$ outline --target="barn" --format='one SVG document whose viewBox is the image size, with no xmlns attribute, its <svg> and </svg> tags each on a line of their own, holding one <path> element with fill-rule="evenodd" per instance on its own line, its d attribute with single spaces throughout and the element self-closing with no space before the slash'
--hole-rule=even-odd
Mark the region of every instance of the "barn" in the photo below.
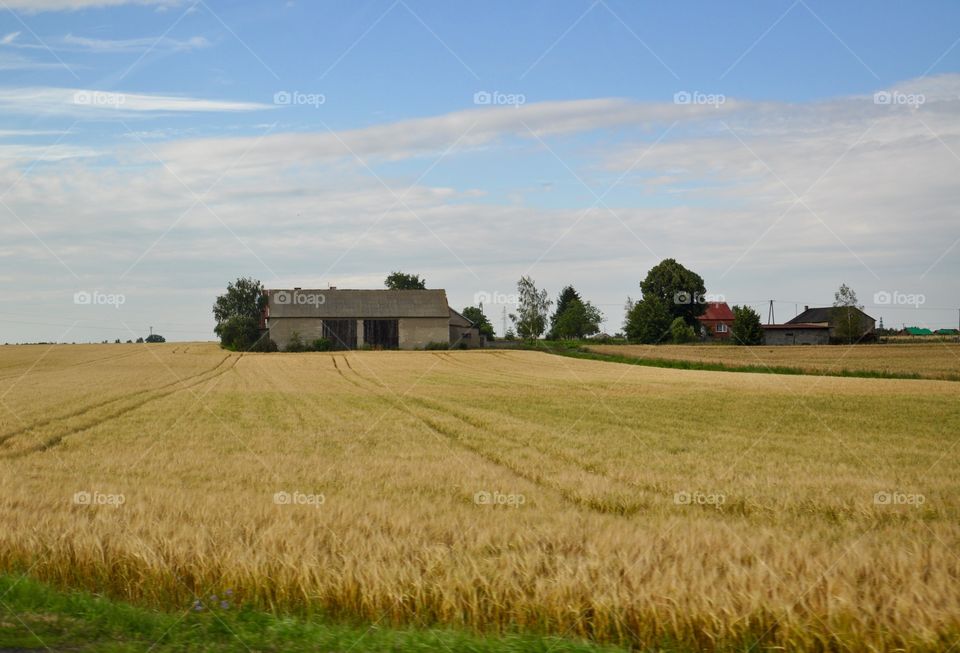
<svg viewBox="0 0 960 653">
<path fill-rule="evenodd" d="M 266 289 L 267 299 L 263 323 L 271 338 L 283 350 L 296 333 L 304 343 L 325 337 L 338 349 L 372 348 L 377 349 L 419 349 L 439 343 L 469 346 L 480 346 L 479 333 L 467 319 L 449 307 L 445 291 L 441 289 L 418 290 L 324 289 Z"/>
<path fill-rule="evenodd" d="M 787 321 L 785 325 L 812 324 L 819 324 L 828 326 L 830 339 L 836 337 L 836 307 L 822 307 L 812 308 L 805 306 L 804 311 L 791 320 Z M 858 330 L 861 339 L 871 337 L 875 332 L 876 320 L 858 308 L 852 307 L 851 309 L 857 317 L 859 322 Z"/>
</svg>

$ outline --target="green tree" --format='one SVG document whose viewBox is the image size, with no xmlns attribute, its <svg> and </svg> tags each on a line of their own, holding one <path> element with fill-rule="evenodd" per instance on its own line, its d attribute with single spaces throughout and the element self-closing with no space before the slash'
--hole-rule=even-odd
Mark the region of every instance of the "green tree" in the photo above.
<svg viewBox="0 0 960 653">
<path fill-rule="evenodd" d="M 547 290 L 538 290 L 533 280 L 528 276 L 523 276 L 518 282 L 519 303 L 517 313 L 509 315 L 516 328 L 517 334 L 521 339 L 536 340 L 545 332 L 549 308 L 553 304 L 548 298 Z"/>
<path fill-rule="evenodd" d="M 165 338 L 161 335 L 157 334 L 152 334 L 145 338 L 145 343 L 162 343 L 166 342 Z"/>
<path fill-rule="evenodd" d="M 560 317 L 564 312 L 572 301 L 582 301 L 580 295 L 573 287 L 568 285 L 559 293 L 555 309 L 550 322 L 551 326 L 547 336 L 548 339 L 554 339 L 562 336 L 557 335 L 556 330 L 557 323 Z"/>
<path fill-rule="evenodd" d="M 426 280 L 415 274 L 409 274 L 398 271 L 393 271 L 385 279 L 385 287 L 392 290 L 421 290 L 426 288 Z"/>
<path fill-rule="evenodd" d="M 860 339 L 863 334 L 863 326 L 861 314 L 862 307 L 859 303 L 855 292 L 844 283 L 843 283 L 835 294 L 832 315 L 834 331 L 833 336 L 838 341 L 852 344 Z"/>
<path fill-rule="evenodd" d="M 628 298 L 626 319 L 624 329 L 627 339 L 632 342 L 647 344 L 656 344 L 662 342 L 670 333 L 670 328 L 672 317 L 667 303 L 657 296 L 649 296 L 635 302 Z"/>
<path fill-rule="evenodd" d="M 645 301 L 648 297 L 656 297 L 667 306 L 669 312 L 672 317 L 682 317 L 689 327 L 698 327 L 697 317 L 704 313 L 706 306 L 703 299 L 706 292 L 703 278 L 686 268 L 673 259 L 665 259 L 650 269 L 640 287 Z"/>
<path fill-rule="evenodd" d="M 253 349 L 261 337 L 261 330 L 259 326 L 259 320 L 248 316 L 230 316 L 220 327 L 221 344 L 224 348 L 234 351 L 248 351 Z"/>
<path fill-rule="evenodd" d="M 552 332 L 555 338 L 580 339 L 599 332 L 599 326 L 603 319 L 602 313 L 589 302 L 584 302 L 577 298 L 568 300 L 565 310 L 556 319 L 552 328 Z"/>
<path fill-rule="evenodd" d="M 469 306 L 464 308 L 461 314 L 470 321 L 478 328 L 480 334 L 491 340 L 495 338 L 494 328 L 480 307 Z"/>
<path fill-rule="evenodd" d="M 675 317 L 670 326 L 671 339 L 674 344 L 683 344 L 693 342 L 696 338 L 696 331 L 684 321 L 684 317 Z"/>
<path fill-rule="evenodd" d="M 731 332 L 731 336 L 734 343 L 738 345 L 758 345 L 763 343 L 763 331 L 761 325 L 761 318 L 758 312 L 747 306 L 739 306 L 735 305 L 732 309 L 734 315 L 734 319 Z"/>
<path fill-rule="evenodd" d="M 253 278 L 239 278 L 234 282 L 229 283 L 225 294 L 218 296 L 213 306 L 213 312 L 216 323 L 213 331 L 220 338 L 222 347 L 234 350 L 248 350 L 259 340 L 261 335 L 259 327 L 261 314 L 266 304 L 266 298 L 262 284 Z"/>
</svg>

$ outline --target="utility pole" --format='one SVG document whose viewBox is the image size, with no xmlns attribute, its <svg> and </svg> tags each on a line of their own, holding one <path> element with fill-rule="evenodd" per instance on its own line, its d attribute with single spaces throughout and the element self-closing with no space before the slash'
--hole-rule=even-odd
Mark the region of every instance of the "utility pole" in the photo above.
<svg viewBox="0 0 960 653">
<path fill-rule="evenodd" d="M 505 305 L 502 310 L 502 335 L 505 336 L 507 332 L 507 311 Z"/>
<path fill-rule="evenodd" d="M 774 300 L 770 300 L 769 303 L 768 320 L 767 324 L 771 325 L 775 323 L 774 308 Z"/>
</svg>

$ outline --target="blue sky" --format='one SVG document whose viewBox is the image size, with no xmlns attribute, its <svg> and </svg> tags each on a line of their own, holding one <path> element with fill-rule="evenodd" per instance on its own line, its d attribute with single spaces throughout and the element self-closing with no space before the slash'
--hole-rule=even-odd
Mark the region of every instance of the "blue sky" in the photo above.
<svg viewBox="0 0 960 653">
<path fill-rule="evenodd" d="M 376 287 L 391 268 L 421 272 L 459 308 L 483 296 L 509 295 L 520 274 L 530 274 L 553 294 L 571 282 L 607 313 L 606 330 L 619 330 L 624 301 L 659 258 L 675 257 L 704 276 L 711 293 L 759 307 L 775 298 L 780 320 L 792 317 L 798 305 L 828 304 L 841 281 L 855 287 L 869 312 L 893 325 L 952 326 L 956 324 L 960 183 L 960 5 L 950 2 L 898 3 L 764 2 L 736 3 L 538 2 L 469 4 L 425 2 L 227 2 L 91 0 L 7 0 L 0 17 L 0 284 L 11 301 L 0 313 L 0 341 L 127 339 L 152 325 L 172 339 L 210 339 L 212 298 L 232 277 L 251 274 L 269 285 Z M 74 304 L 76 292 L 123 296 L 120 307 Z M 924 302 L 896 303 L 902 295 L 921 295 Z M 496 324 L 503 306 L 487 304 Z"/>
</svg>

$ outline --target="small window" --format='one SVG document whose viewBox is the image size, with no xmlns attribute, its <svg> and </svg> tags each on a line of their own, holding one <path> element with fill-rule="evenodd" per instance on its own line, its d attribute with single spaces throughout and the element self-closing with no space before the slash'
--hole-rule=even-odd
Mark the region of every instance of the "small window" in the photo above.
<svg viewBox="0 0 960 653">
<path fill-rule="evenodd" d="M 717 333 L 726 333 L 728 332 L 728 328 L 726 324 L 722 323 L 718 323 L 716 329 Z"/>
</svg>

